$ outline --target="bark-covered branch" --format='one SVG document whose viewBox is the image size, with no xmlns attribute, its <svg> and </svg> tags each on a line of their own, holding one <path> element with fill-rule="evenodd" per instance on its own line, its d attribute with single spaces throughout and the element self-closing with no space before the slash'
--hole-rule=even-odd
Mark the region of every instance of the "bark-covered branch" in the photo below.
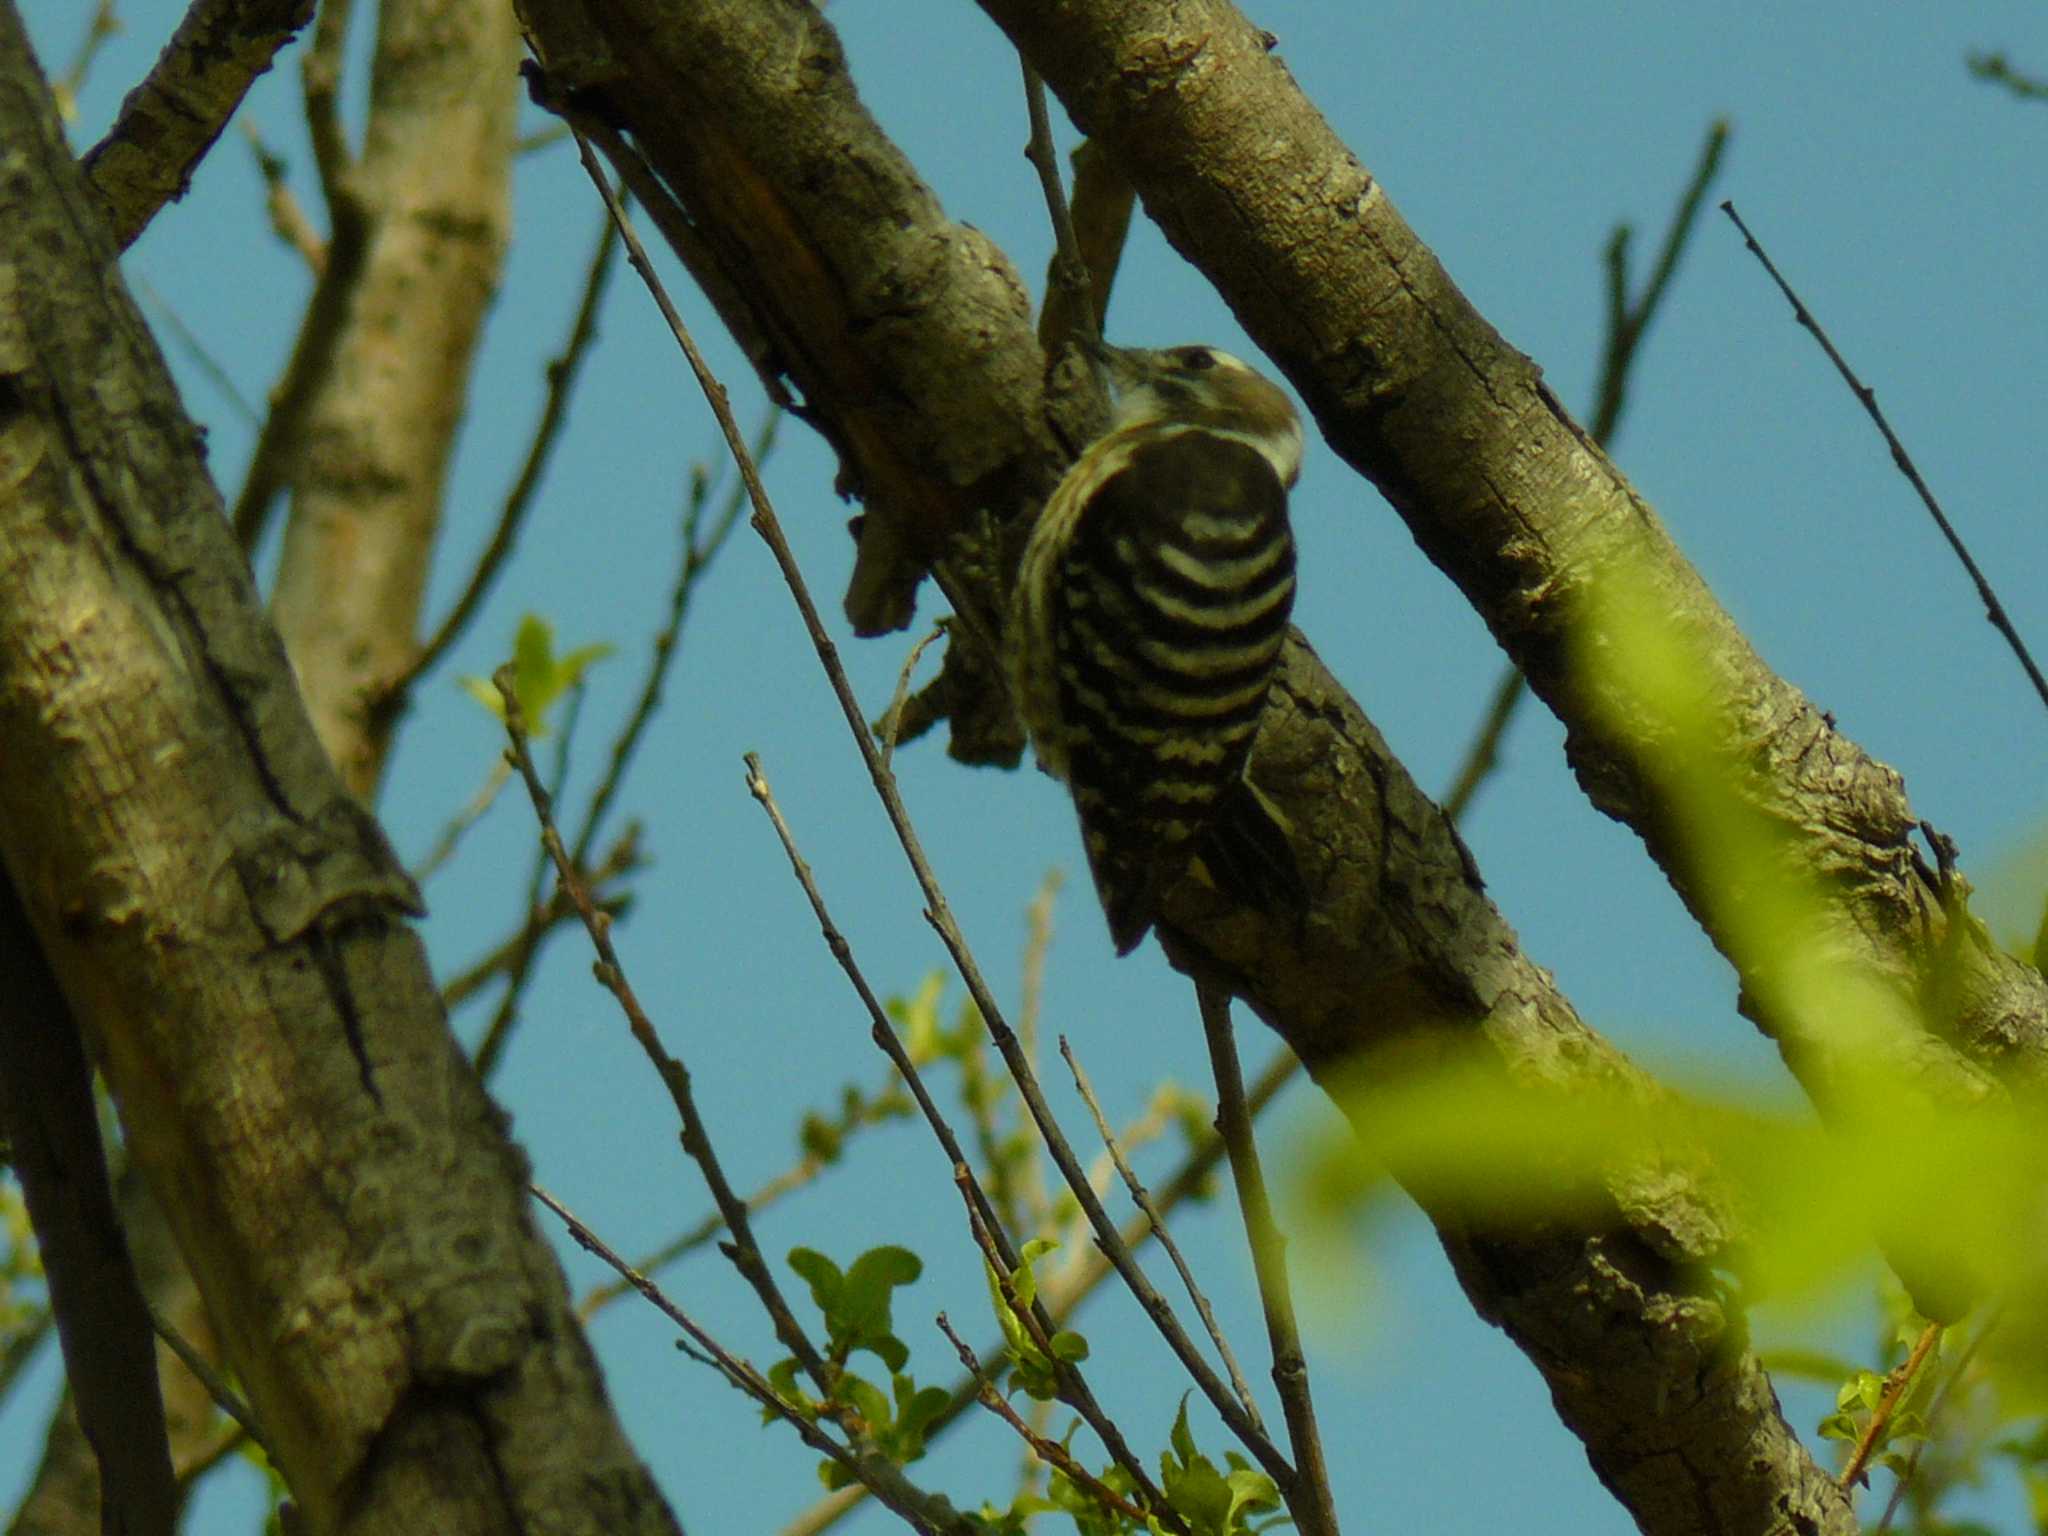
<svg viewBox="0 0 2048 1536">
<path fill-rule="evenodd" d="M 126 97 L 113 127 L 85 156 L 86 168 L 120 247 L 129 247 L 164 204 L 183 196 L 195 169 L 232 116 L 253 81 L 269 69 L 275 55 L 313 15 L 314 0 L 196 0 L 147 77 Z"/>
<path fill-rule="evenodd" d="M 918 582 L 982 509 L 1030 505 L 1050 490 L 1054 445 L 1045 423 L 1040 355 L 1014 343 L 1030 329 L 1029 295 L 1010 262 L 976 229 L 948 221 L 934 196 L 860 103 L 835 32 L 808 4 L 718 4 L 626 9 L 530 0 L 520 10 L 537 35 L 553 85 L 601 106 L 594 116 L 625 127 L 681 207 L 694 239 L 677 250 L 711 291 L 749 306 L 743 318 L 725 314 L 763 373 L 795 383 L 804 415 L 839 451 L 841 489 L 862 498 L 858 562 L 845 605 L 856 629 L 871 634 L 907 624 Z"/>
<path fill-rule="evenodd" d="M 274 595 L 277 618 L 322 738 L 353 790 L 368 796 L 381 774 L 395 718 L 378 704 L 415 658 L 421 604 L 440 521 L 448 465 L 465 406 L 477 338 L 495 292 L 509 229 L 509 179 L 518 94 L 516 25 L 502 0 L 385 0 L 370 66 L 370 115 L 360 156 L 336 175 L 337 246 L 306 322 L 332 324 L 306 379 L 296 352 L 286 392 L 296 411 L 280 448 L 294 496 Z M 342 270 L 343 233 L 351 261 Z"/>
<path fill-rule="evenodd" d="M 76 1424 L 91 1447 L 106 1527 L 133 1536 L 172 1536 L 178 1505 L 162 1396 L 157 1386 L 155 1342 L 144 1296 L 116 1211 L 87 1058 L 74 1021 L 10 883 L 0 882 L 0 1073 L 0 1119 L 34 1228 L 57 1322 Z"/>
<path fill-rule="evenodd" d="M 221 1345 L 270 1434 L 311 1532 L 526 1531 L 674 1533 L 676 1527 L 614 1420 L 555 1262 L 528 1219 L 525 1166 L 446 1029 L 419 941 L 405 920 L 417 900 L 379 831 L 340 782 L 318 743 L 162 362 L 124 290 L 99 208 L 68 150 L 13 6 L 0 4 L 0 459 L 0 856 L 120 1109 L 130 1153 L 159 1198 L 223 1335 Z"/>
<path fill-rule="evenodd" d="M 717 279 L 748 306 L 747 328 L 777 341 L 771 367 L 792 377 L 870 504 L 861 562 L 869 562 L 878 510 L 917 530 L 908 508 L 956 527 L 982 509 L 1000 519 L 1024 517 L 1061 467 L 1039 351 L 1013 277 L 980 237 L 951 224 L 857 102 L 829 25 L 795 0 L 707 0 L 683 9 L 647 0 L 523 0 L 552 87 L 631 137 L 690 218 L 696 243 L 720 261 Z M 1456 837 L 1305 645 L 1294 644 L 1260 739 L 1254 772 L 1295 821 L 1299 859 L 1319 901 L 1307 931 L 1226 905 L 1207 887 L 1184 881 L 1167 902 L 1170 950 L 1184 966 L 1223 974 L 1323 1077 L 1376 1047 L 1430 1055 L 1478 1042 L 1505 1077 L 1540 1094 L 1620 1090 L 1653 1101 L 1657 1090 L 1580 1021 L 1489 903 Z M 1648 1531 L 1853 1531 L 1848 1502 L 1786 1427 L 1733 1304 L 1709 1272 L 1736 1226 L 1683 1152 L 1651 1180 L 1618 1172 L 1584 1221 L 1510 1233 L 1477 1231 L 1447 1206 L 1431 1211 L 1475 1307 L 1508 1330 L 1544 1373 L 1564 1418 L 1585 1441 L 1596 1468 Z M 890 615 L 857 573 L 851 605 L 870 624 Z M 933 542 L 929 531 L 892 547 L 913 553 Z M 890 563 L 891 580 L 915 580 L 916 567 Z M 992 291 L 1003 303 L 947 301 Z"/>
<path fill-rule="evenodd" d="M 1713 766 L 1737 801 L 1782 835 L 1785 860 L 1818 876 L 1826 927 L 1818 942 L 1900 1000 L 1899 1017 L 1927 1021 L 1881 1041 L 1859 1032 L 1857 1055 L 1879 1049 L 1885 1074 L 1951 1106 L 1981 1101 L 1997 1077 L 2015 1088 L 2048 1082 L 2048 989 L 2038 974 L 2003 954 L 1959 905 L 1953 908 L 1908 841 L 1917 824 L 1898 774 L 1836 731 L 1830 718 L 1763 663 L 1644 502 L 1541 382 L 1540 370 L 1488 326 L 1299 89 L 1264 35 L 1224 0 L 981 0 L 1075 117 L 1117 156 L 1168 239 L 1215 283 L 1242 323 L 1298 388 L 1332 446 L 1386 494 L 1429 557 L 1454 580 L 1568 731 L 1567 754 L 1593 803 L 1635 829 L 1704 928 L 1744 974 L 1744 1003 L 1824 1107 L 1874 1063 L 1842 1059 L 1839 1019 L 1777 1004 L 1700 872 L 1659 762 L 1655 725 L 1612 708 L 1592 658 L 1614 639 L 1582 599 L 1605 579 L 1642 591 L 1661 622 L 1707 658 Z"/>
</svg>

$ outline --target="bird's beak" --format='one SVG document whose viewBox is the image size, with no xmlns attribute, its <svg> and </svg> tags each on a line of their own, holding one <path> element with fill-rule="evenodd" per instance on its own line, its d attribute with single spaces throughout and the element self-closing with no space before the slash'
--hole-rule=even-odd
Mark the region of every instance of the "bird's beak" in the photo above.
<svg viewBox="0 0 2048 1536">
<path fill-rule="evenodd" d="M 1147 354 L 1139 350 L 1113 347 L 1098 338 L 1090 338 L 1081 345 L 1093 364 L 1106 392 L 1113 401 L 1121 397 L 1144 373 L 1144 361 Z"/>
</svg>

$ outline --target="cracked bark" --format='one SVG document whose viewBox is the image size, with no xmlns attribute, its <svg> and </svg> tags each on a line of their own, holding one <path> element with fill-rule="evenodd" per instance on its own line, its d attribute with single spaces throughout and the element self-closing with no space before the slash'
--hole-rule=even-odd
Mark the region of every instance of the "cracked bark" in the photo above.
<svg viewBox="0 0 2048 1536">
<path fill-rule="evenodd" d="M 162 362 L 122 285 L 101 211 L 70 155 L 12 4 L 0 8 L 0 677 L 0 857 L 119 1106 L 131 1156 L 160 1200 L 311 1531 L 675 1532 L 676 1526 L 616 1424 L 552 1255 L 528 1220 L 524 1164 L 449 1034 L 409 914 L 417 900 L 376 827 L 336 776 L 314 734 Z M 367 1095 L 344 1029 L 352 1013 L 377 1092 Z"/>
<path fill-rule="evenodd" d="M 711 281 L 746 305 L 745 332 L 779 340 L 756 364 L 794 379 L 842 459 L 842 480 L 872 494 L 848 607 L 871 624 L 893 617 L 886 605 L 865 608 L 877 559 L 901 582 L 916 580 L 915 555 L 944 537 L 907 535 L 876 554 L 876 525 L 918 528 L 911 506 L 960 527 L 979 510 L 1021 522 L 1058 471 L 1061 433 L 1039 384 L 1045 367 L 1021 302 L 963 311 L 936 301 L 874 312 L 862 295 L 968 292 L 992 270 L 986 243 L 954 227 L 859 105 L 828 23 L 796 0 L 709 0 L 681 11 L 647 0 L 524 0 L 523 10 L 556 88 L 629 134 L 682 205 L 699 257 L 719 263 Z M 1532 1094 L 1563 1096 L 1595 1087 L 1655 1102 L 1658 1089 L 1580 1021 L 1484 897 L 1468 856 L 1344 692 L 1298 642 L 1261 732 L 1254 772 L 1295 821 L 1301 865 L 1318 892 L 1317 915 L 1297 933 L 1186 881 L 1168 897 L 1169 951 L 1183 966 L 1219 969 L 1327 1083 L 1362 1052 L 1425 1059 L 1477 1042 L 1507 1078 Z M 1740 1229 L 1692 1149 L 1678 1147 L 1654 1176 L 1618 1168 L 1586 1221 L 1515 1232 L 1479 1231 L 1446 1207 L 1430 1211 L 1474 1306 L 1509 1332 L 1539 1368 L 1602 1478 L 1649 1532 L 1852 1532 L 1850 1504 L 1785 1426 L 1735 1307 L 1708 1269 Z M 890 378 L 889 411 L 835 380 Z M 892 409 L 920 397 L 942 380 L 944 413 Z M 857 196 L 832 167 L 859 166 Z"/>
<path fill-rule="evenodd" d="M 1858 1082 L 1872 1071 L 1948 1110 L 2038 1091 L 2048 1079 L 2048 990 L 2039 974 L 2001 952 L 1962 907 L 1953 911 L 1908 840 L 1917 824 L 1899 775 L 1838 732 L 1825 714 L 1763 663 L 1638 494 L 1543 385 L 1539 369 L 1488 326 L 1295 84 L 1269 39 L 1223 0 L 981 0 L 1083 127 L 1111 149 L 1170 242 L 1212 280 L 1250 333 L 1296 385 L 1332 447 L 1383 491 L 1429 557 L 1456 583 L 1568 732 L 1567 753 L 1589 800 L 1636 831 L 1701 926 L 1743 974 L 1743 1003 L 1825 1111 L 1852 1110 Z M 1906 1026 L 1844 1052 L 1836 1019 L 1783 1004 L 1696 868 L 1649 723 L 1614 709 L 1591 657 L 1613 638 L 1581 599 L 1610 578 L 1636 589 L 1668 630 L 1706 658 L 1713 768 L 1738 803 L 1781 837 L 1783 857 L 1810 879 L 1824 919 L 1815 943 L 1896 1000 Z"/>
</svg>

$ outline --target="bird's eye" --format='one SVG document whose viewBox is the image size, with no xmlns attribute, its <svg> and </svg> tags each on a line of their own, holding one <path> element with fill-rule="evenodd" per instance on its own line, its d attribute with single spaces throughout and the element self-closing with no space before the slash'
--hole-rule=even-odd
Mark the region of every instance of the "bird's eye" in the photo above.
<svg viewBox="0 0 2048 1536">
<path fill-rule="evenodd" d="M 1189 370 L 1198 372 L 1211 370 L 1216 364 L 1216 355 L 1210 350 L 1203 347 L 1187 347 L 1180 352 L 1180 362 Z"/>
</svg>

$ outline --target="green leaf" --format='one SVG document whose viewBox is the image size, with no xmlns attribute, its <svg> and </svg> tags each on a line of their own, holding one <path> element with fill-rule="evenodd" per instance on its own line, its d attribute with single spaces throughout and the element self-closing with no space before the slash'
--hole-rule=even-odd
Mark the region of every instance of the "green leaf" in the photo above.
<svg viewBox="0 0 2048 1536">
<path fill-rule="evenodd" d="M 832 1260 L 814 1250 L 798 1246 L 786 1258 L 792 1269 L 809 1284 L 813 1300 L 825 1320 L 831 1359 L 841 1362 L 858 1350 L 867 1350 L 880 1358 L 893 1375 L 908 1362 L 908 1348 L 892 1334 L 892 1290 L 920 1278 L 923 1266 L 915 1254 L 898 1246 L 881 1246 L 859 1255 L 850 1270 L 842 1272 Z"/>
<path fill-rule="evenodd" d="M 789 1251 L 787 1261 L 793 1271 L 808 1284 L 815 1305 L 828 1321 L 838 1306 L 844 1286 L 844 1276 L 835 1263 L 825 1255 L 807 1247 L 798 1246 Z"/>
<path fill-rule="evenodd" d="M 579 684 L 591 665 L 613 653 L 614 647 L 604 643 L 592 644 L 557 656 L 553 626 L 539 615 L 529 613 L 523 617 L 515 635 L 512 659 L 513 691 L 531 736 L 538 738 L 548 733 L 548 713 L 561 696 Z M 504 705 L 493 680 L 464 676 L 460 685 L 499 720 L 504 720 Z"/>
</svg>

